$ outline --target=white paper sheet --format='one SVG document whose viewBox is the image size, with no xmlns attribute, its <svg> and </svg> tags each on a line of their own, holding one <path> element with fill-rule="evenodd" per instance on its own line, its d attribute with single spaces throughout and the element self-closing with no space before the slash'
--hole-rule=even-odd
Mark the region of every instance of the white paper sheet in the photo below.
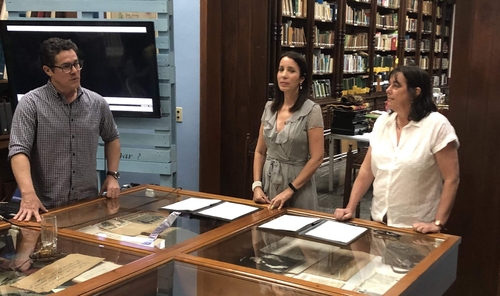
<svg viewBox="0 0 500 296">
<path fill-rule="evenodd" d="M 128 242 L 141 245 L 145 242 L 150 238 L 144 235 L 133 236 L 129 236 L 117 234 L 110 232 L 104 231 L 97 226 L 99 225 L 92 225 L 85 227 L 78 230 L 79 232 L 83 232 L 85 233 L 107 238 Z M 159 238 L 154 241 L 154 246 L 160 249 L 165 249 L 165 240 Z"/>
<path fill-rule="evenodd" d="M 320 218 L 306 217 L 291 215 L 284 215 L 275 219 L 263 224 L 258 227 L 263 228 L 279 230 L 292 231 L 294 232 L 299 230 L 308 225 L 312 225 L 320 220 Z"/>
<path fill-rule="evenodd" d="M 367 228 L 351 225 L 334 221 L 328 220 L 326 222 L 311 230 L 305 233 L 305 235 L 340 243 L 347 244 L 356 238 L 360 235 L 367 230 Z"/>
<path fill-rule="evenodd" d="M 74 278 L 73 281 L 79 283 L 83 282 L 100 275 L 112 270 L 122 266 L 112 262 L 106 261 L 105 262 L 101 262 L 100 264 L 85 272 Z"/>
<path fill-rule="evenodd" d="M 199 212 L 199 214 L 229 220 L 233 220 L 237 218 L 247 214 L 254 211 L 258 210 L 258 207 L 251 206 L 240 204 L 229 202 L 224 202 L 217 205 Z"/>
<path fill-rule="evenodd" d="M 199 198 L 192 197 L 185 200 L 180 201 L 160 208 L 164 209 L 178 211 L 195 211 L 218 203 L 222 200 L 214 199 Z"/>
</svg>

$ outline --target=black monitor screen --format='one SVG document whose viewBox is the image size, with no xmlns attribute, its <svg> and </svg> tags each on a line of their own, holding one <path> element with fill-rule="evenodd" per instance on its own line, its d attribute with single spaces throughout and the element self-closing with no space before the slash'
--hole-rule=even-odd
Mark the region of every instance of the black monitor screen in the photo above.
<svg viewBox="0 0 500 296">
<path fill-rule="evenodd" d="M 155 40 L 154 23 L 143 21 L 139 22 L 121 21 L 16 21 L 1 21 L 2 40 L 5 54 L 8 79 L 12 94 L 14 107 L 24 94 L 47 83 L 49 77 L 43 72 L 39 57 L 41 43 L 48 38 L 55 37 L 72 40 L 78 47 L 78 57 L 84 61 L 81 73 L 81 85 L 100 94 L 107 100 L 114 116 L 141 117 L 161 117 L 158 80 L 157 55 Z"/>
</svg>

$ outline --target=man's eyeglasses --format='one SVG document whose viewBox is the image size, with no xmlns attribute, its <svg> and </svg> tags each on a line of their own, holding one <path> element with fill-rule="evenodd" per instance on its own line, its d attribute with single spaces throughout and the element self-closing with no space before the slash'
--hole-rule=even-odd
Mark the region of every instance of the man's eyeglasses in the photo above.
<svg viewBox="0 0 500 296">
<path fill-rule="evenodd" d="M 60 66 L 50 66 L 53 68 L 59 68 L 65 73 L 71 73 L 73 67 L 77 70 L 81 70 L 83 67 L 83 60 L 78 60 L 71 64 L 69 63 L 63 64 Z"/>
</svg>

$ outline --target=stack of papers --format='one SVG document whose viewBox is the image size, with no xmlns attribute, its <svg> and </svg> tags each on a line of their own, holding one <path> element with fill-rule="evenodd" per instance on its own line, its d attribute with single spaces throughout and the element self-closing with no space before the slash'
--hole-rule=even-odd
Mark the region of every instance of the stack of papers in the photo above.
<svg viewBox="0 0 500 296">
<path fill-rule="evenodd" d="M 308 226 L 312 226 L 319 222 L 321 219 L 319 218 L 290 215 L 282 215 L 282 216 L 261 225 L 258 227 L 261 228 L 289 231 L 295 232 L 303 228 Z"/>
<path fill-rule="evenodd" d="M 260 228 L 287 231 L 296 232 L 300 235 L 312 237 L 336 243 L 347 244 L 354 240 L 367 230 L 367 228 L 352 225 L 340 222 L 318 218 L 289 215 L 284 215 L 258 226 Z"/>
<path fill-rule="evenodd" d="M 215 206 L 198 212 L 201 215 L 219 218 L 225 220 L 233 220 L 237 218 L 258 210 L 260 208 L 251 206 L 240 204 L 229 202 L 224 202 Z"/>
<path fill-rule="evenodd" d="M 304 233 L 304 235 L 318 238 L 337 243 L 345 244 L 349 243 L 358 237 L 367 230 L 367 228 L 361 227 L 339 222 L 327 220 L 325 222 L 310 230 Z"/>
<path fill-rule="evenodd" d="M 180 201 L 160 208 L 175 211 L 196 211 L 201 209 L 207 207 L 214 205 L 222 201 L 217 199 L 213 199 L 197 198 L 192 197 L 185 200 Z"/>
<path fill-rule="evenodd" d="M 223 202 L 217 199 L 196 198 L 192 197 L 185 200 L 169 205 L 163 207 L 160 209 L 165 209 L 173 211 L 181 211 L 196 212 L 196 214 L 206 216 L 217 218 L 230 221 L 250 213 L 258 210 L 258 207 L 229 202 Z"/>
</svg>

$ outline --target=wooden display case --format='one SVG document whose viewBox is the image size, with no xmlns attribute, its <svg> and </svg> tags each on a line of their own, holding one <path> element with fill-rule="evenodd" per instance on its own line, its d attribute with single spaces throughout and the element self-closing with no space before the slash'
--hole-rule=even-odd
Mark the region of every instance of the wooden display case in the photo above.
<svg viewBox="0 0 500 296">
<path fill-rule="evenodd" d="M 40 239 L 40 230 L 29 225 L 21 226 L 11 225 L 4 222 L 0 225 L 0 295 L 39 295 L 39 294 L 23 290 L 10 286 L 12 284 L 35 273 L 42 274 L 47 271 L 44 268 L 71 254 L 78 254 L 95 257 L 103 258 L 105 263 L 112 265 L 119 269 L 120 267 L 140 259 L 147 255 L 139 250 L 121 248 L 117 246 L 107 246 L 100 244 L 97 240 L 93 242 L 80 240 L 79 238 L 59 234 L 57 241 L 57 253 L 48 255 L 34 255 L 34 251 L 40 250 L 41 246 Z M 86 284 L 71 280 L 64 283 L 64 287 L 84 285 Z M 62 271 L 56 274 L 63 276 L 64 272 Z"/>
<path fill-rule="evenodd" d="M 177 189 L 151 186 L 147 187 L 132 188 L 116 199 L 110 199 L 102 197 L 91 201 L 51 211 L 52 215 L 57 215 L 60 230 L 69 235 L 76 235 L 90 241 L 98 239 L 105 243 L 114 244 L 118 243 L 124 246 L 141 249 L 148 253 L 171 247 L 226 224 L 226 221 L 186 213 L 178 217 L 170 228 L 160 234 L 155 243 L 155 247 L 142 244 L 153 230 L 157 227 L 173 212 L 160 208 L 191 197 L 191 195 L 182 193 Z"/>
<path fill-rule="evenodd" d="M 351 222 L 368 230 L 346 246 L 290 232 L 273 230 L 262 230 L 259 225 L 285 214 L 312 217 L 328 220 L 334 220 L 331 214 L 294 209 L 271 210 L 247 200 L 216 195 L 155 186 L 139 186 L 123 192 L 120 198 L 120 209 L 113 214 L 106 216 L 106 208 L 103 204 L 110 201 L 102 198 L 52 211 L 65 226 L 60 231 L 61 242 L 68 241 L 66 253 L 85 251 L 90 255 L 106 257 L 108 261 L 120 258 L 121 267 L 86 281 L 84 285 L 69 286 L 58 294 L 65 295 L 123 295 L 127 293 L 146 295 L 234 295 L 251 293 L 261 295 L 357 295 L 368 293 L 383 295 L 431 295 L 444 293 L 455 279 L 460 237 L 444 234 L 418 234 L 410 230 L 392 228 L 376 222 L 355 219 Z M 189 230 L 197 229 L 194 236 L 175 240 L 165 249 L 143 247 L 135 244 L 83 233 L 79 228 L 127 215 L 130 211 L 160 213 L 159 207 L 190 197 L 206 198 L 257 206 L 261 209 L 228 222 L 182 214 L 178 219 L 189 221 Z M 26 226 L 37 227 L 36 223 L 30 222 Z"/>
</svg>

